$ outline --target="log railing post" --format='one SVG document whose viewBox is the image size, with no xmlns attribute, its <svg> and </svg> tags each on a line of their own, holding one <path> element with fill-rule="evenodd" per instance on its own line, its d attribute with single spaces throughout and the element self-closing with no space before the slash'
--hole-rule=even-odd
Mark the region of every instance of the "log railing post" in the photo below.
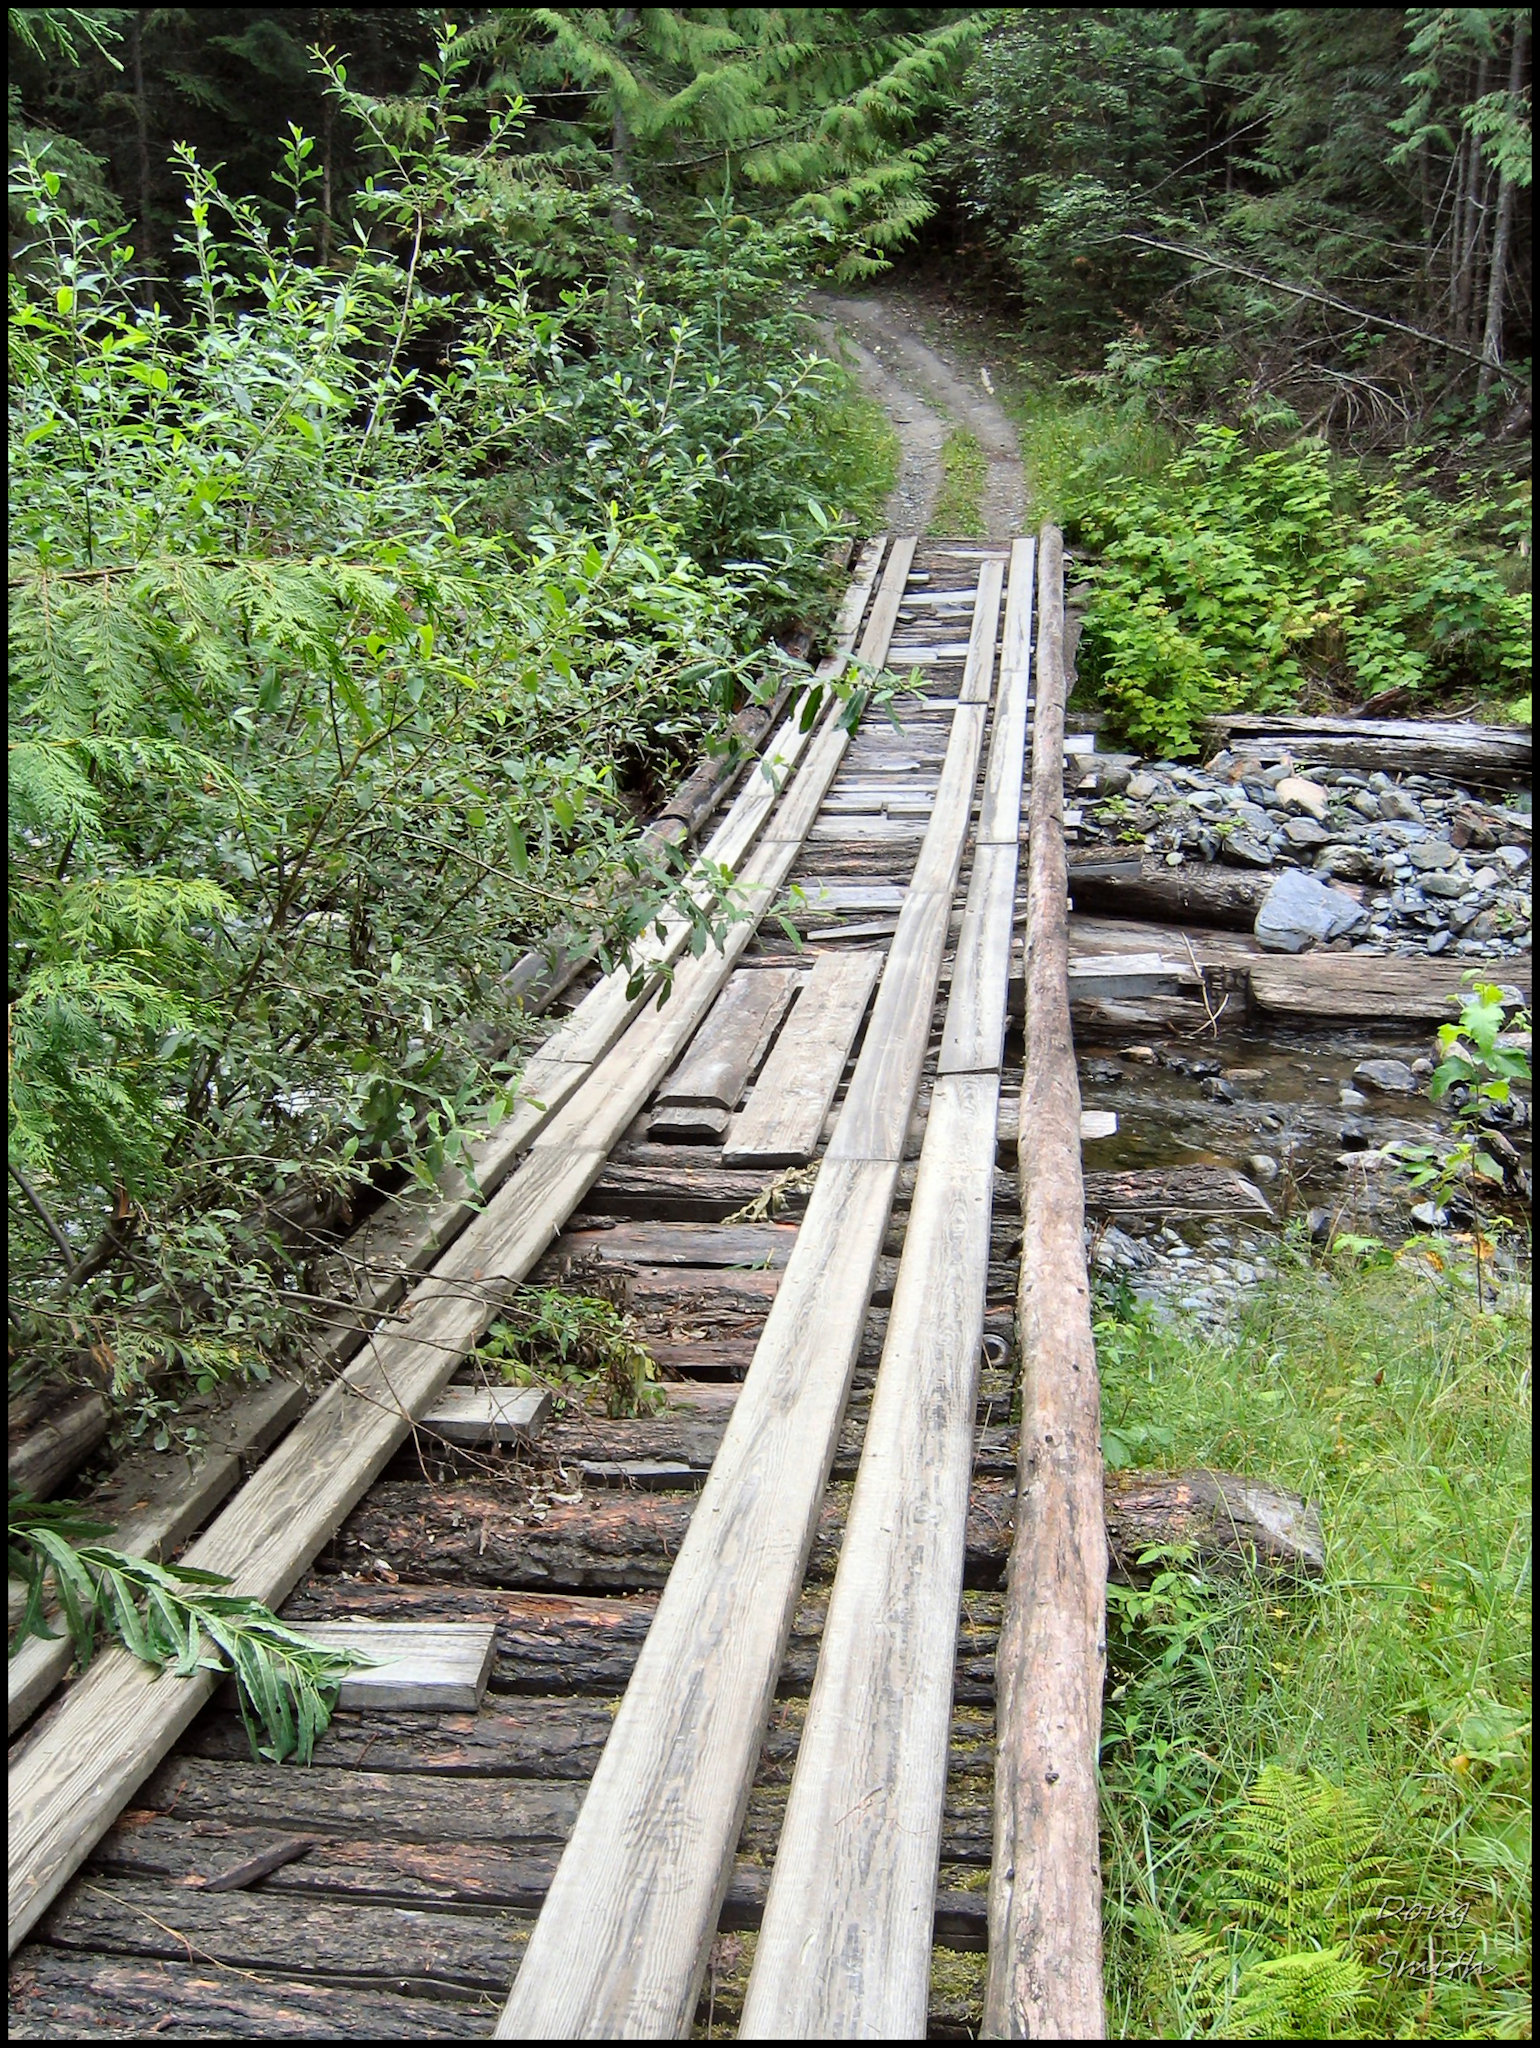
<svg viewBox="0 0 1540 2048">
<path fill-rule="evenodd" d="M 1106 1547 L 1097 1373 L 1084 1246 L 1079 1092 L 1069 1014 L 1063 788 L 1064 697 L 1062 535 L 1046 525 L 1040 538 L 1037 676 L 1029 830 L 1025 1067 L 1018 1146 L 1024 1226 L 1018 1305 L 1023 1373 L 1017 1516 L 997 1665 L 998 1740 L 994 1857 L 989 1899 L 990 1955 L 983 2033 L 995 2038 L 1104 2039 L 1097 1765 L 1105 1662 Z"/>
</svg>

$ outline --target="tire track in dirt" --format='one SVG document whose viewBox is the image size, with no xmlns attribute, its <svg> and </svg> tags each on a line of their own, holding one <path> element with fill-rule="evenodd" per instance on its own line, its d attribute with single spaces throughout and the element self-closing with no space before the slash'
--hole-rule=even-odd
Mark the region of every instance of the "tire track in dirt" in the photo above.
<svg viewBox="0 0 1540 2048">
<path fill-rule="evenodd" d="M 941 454 L 949 430 L 971 431 L 984 452 L 988 466 L 981 505 L 987 539 L 1000 540 L 1024 530 L 1028 496 L 1014 427 L 985 382 L 986 370 L 973 380 L 921 335 L 912 310 L 898 293 L 866 298 L 817 294 L 811 308 L 842 350 L 868 395 L 884 407 L 900 440 L 900 472 L 885 515 L 890 531 L 925 533 L 942 479 Z"/>
</svg>

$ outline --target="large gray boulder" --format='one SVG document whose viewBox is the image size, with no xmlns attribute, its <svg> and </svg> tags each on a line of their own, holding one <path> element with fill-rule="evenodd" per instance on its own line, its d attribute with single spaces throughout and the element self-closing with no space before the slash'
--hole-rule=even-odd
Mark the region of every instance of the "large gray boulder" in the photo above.
<svg viewBox="0 0 1540 2048">
<path fill-rule="evenodd" d="M 1257 940 L 1266 950 L 1295 953 L 1355 931 L 1369 923 L 1369 912 L 1345 891 L 1333 888 L 1297 870 L 1285 870 L 1272 885 L 1260 907 L 1253 927 Z"/>
</svg>

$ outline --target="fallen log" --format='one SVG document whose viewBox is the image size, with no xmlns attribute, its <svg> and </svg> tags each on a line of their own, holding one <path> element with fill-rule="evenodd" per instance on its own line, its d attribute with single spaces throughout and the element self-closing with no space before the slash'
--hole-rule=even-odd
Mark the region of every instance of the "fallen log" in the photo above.
<svg viewBox="0 0 1540 2048">
<path fill-rule="evenodd" d="M 325 1556 L 325 1570 L 409 1582 L 430 1579 L 447 1586 L 548 1593 L 625 1593 L 657 1590 L 664 1584 L 699 1497 L 694 1490 L 617 1492 L 606 1486 L 575 1501 L 546 1499 L 533 1508 L 493 1482 L 468 1480 L 446 1483 L 382 1481 L 353 1514 Z M 1255 1567 L 1270 1577 L 1309 1576 L 1324 1566 L 1318 1521 L 1304 1501 L 1229 1474 L 1124 1472 L 1103 1476 L 1101 1524 L 1123 1577 L 1139 1575 L 1138 1557 L 1150 1549 L 1190 1544 L 1198 1561 L 1218 1571 Z M 965 1574 L 969 1587 L 991 1589 L 1002 1583 L 1016 1521 L 1016 1489 L 1009 1474 L 1009 1431 L 983 1431 L 983 1459 L 995 1468 L 975 1478 L 970 1495 Z M 807 1575 L 812 1585 L 832 1577 L 844 1529 L 850 1485 L 832 1484 L 821 1509 Z M 856 1446 L 852 1438 L 844 1446 L 846 1469 L 854 1470 Z M 458 1618 L 479 1618 L 472 1602 Z"/>
<path fill-rule="evenodd" d="M 990 1954 L 983 2032 L 996 2038 L 1105 2038 L 1097 1765 L 1105 1659 L 1105 1594 L 1108 1552 L 1100 1436 L 1100 1399 L 1084 1244 L 1079 1089 L 1070 1015 L 1062 772 L 1065 698 L 1062 534 L 1045 524 L 1039 543 L 1039 629 L 1029 837 L 1025 1064 L 1019 1114 L 1023 1233 L 1018 1310 L 1022 1357 L 1022 1418 L 1018 1483 L 998 1665 L 998 1740 L 989 1903 Z M 970 1512 L 969 1551 L 974 1551 L 976 1510 Z"/>
<path fill-rule="evenodd" d="M 1251 932 L 1263 900 L 1276 877 L 1273 873 L 1244 871 L 1217 865 L 1187 864 L 1175 869 L 1150 859 L 1120 867 L 1102 862 L 1069 860 L 1068 886 L 1075 910 L 1124 919 L 1144 919 L 1175 926 L 1190 924 Z"/>
<path fill-rule="evenodd" d="M 1251 994 L 1257 1007 L 1274 1015 L 1394 1023 L 1456 1018 L 1469 995 L 1465 975 L 1478 965 L 1484 979 L 1512 989 L 1527 1006 L 1532 986 L 1532 962 L 1527 958 L 1503 955 L 1484 962 L 1359 954 L 1312 954 L 1258 959 L 1248 966 Z"/>
<path fill-rule="evenodd" d="M 1261 1190 L 1239 1173 L 1221 1167 L 1199 1166 L 1089 1173 L 1084 1178 L 1086 1212 L 1092 1215 L 1190 1217 L 1249 1215 L 1272 1219 L 1273 1210 Z"/>
<path fill-rule="evenodd" d="M 89 1393 L 68 1400 L 51 1416 L 32 1427 L 17 1440 L 8 1444 L 8 1487 L 13 1491 L 24 1493 L 37 1500 L 47 1499 L 105 1438 L 109 1421 L 109 1406 L 101 1394 Z"/>
<path fill-rule="evenodd" d="M 1389 720 L 1225 714 L 1204 720 L 1205 732 L 1219 743 L 1269 763 L 1287 756 L 1303 765 L 1339 766 L 1398 775 L 1417 773 L 1481 785 L 1499 786 L 1526 781 L 1532 768 L 1532 734 L 1528 728 L 1485 726 L 1457 720 Z"/>
</svg>

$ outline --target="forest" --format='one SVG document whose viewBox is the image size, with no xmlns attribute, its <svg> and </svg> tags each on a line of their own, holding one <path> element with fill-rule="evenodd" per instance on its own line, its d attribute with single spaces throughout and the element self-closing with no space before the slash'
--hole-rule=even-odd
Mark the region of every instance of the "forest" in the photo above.
<svg viewBox="0 0 1540 2048">
<path fill-rule="evenodd" d="M 1051 517 L 1089 565 L 1076 701 L 1140 756 L 1191 765 L 1215 714 L 1330 712 L 1530 724 L 1531 16 L 1530 9 L 578 8 L 24 8 L 10 9 L 9 1386 L 24 1418 L 93 1395 L 113 1448 L 183 1446 L 190 1399 L 292 1369 L 328 1322 L 320 1261 L 380 1195 L 435 1183 L 512 1104 L 565 966 L 625 967 L 665 916 L 685 916 L 698 959 L 744 914 L 726 869 L 692 883 L 680 845 L 645 828 L 697 761 L 729 762 L 745 710 L 899 705 L 903 677 L 857 662 L 814 676 L 856 543 L 883 529 L 900 443 L 827 325 L 830 301 L 902 293 L 985 351 L 1019 444 L 1031 525 Z M 1513 1602 L 1520 1471 L 1518 1329 L 1442 1304 L 1420 1320 L 1366 1239 L 1321 1297 L 1307 1242 L 1298 1286 L 1237 1337 L 1274 1470 L 1301 1483 L 1361 1425 L 1360 1534 L 1403 1465 L 1489 1481 L 1479 1560 L 1276 1631 L 1175 1558 L 1149 1591 L 1115 1597 L 1105 1751 L 1109 2001 L 1128 2036 L 1524 2033 L 1528 1698 Z M 1233 1368 L 1104 1299 L 1098 1337 L 1128 1443 L 1210 1459 L 1240 1426 L 1213 1384 Z M 1347 1893 L 1375 1861 L 1463 1932 L 1458 1969 L 1377 1977 Z M 934 532 L 980 536 L 978 443 L 953 432 Z M 13 1499 L 12 1574 L 32 1582 L 90 1534 L 59 1515 L 57 1554 Z M 1361 1696 L 1402 1719 L 1389 1736 L 1322 1702 L 1350 1645 Z M 558 1329 L 546 1302 L 542 1341 L 614 1361 L 615 1317 Z M 1387 1404 L 1413 1353 L 1469 1399 Z M 1320 1863 L 1285 1899 L 1271 1860 L 1297 1849 Z M 1395 1353 L 1383 1408 L 1353 1361 Z M 1218 1826 L 1242 1904 L 1213 1875 Z"/>
</svg>

